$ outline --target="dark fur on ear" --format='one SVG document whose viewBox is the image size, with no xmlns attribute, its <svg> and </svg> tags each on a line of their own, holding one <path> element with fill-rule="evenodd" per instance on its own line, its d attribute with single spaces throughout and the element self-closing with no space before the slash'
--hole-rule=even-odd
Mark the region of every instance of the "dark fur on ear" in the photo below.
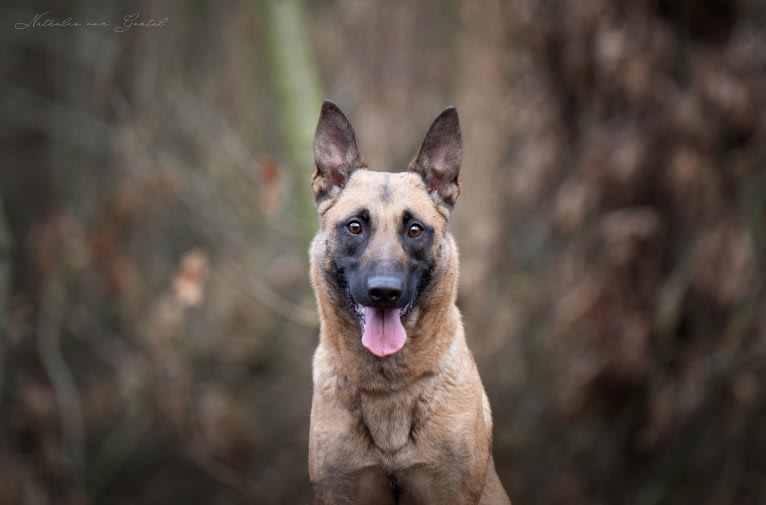
<svg viewBox="0 0 766 505">
<path fill-rule="evenodd" d="M 312 190 L 317 204 L 328 198 L 334 198 L 345 186 L 347 179 L 355 169 L 366 167 L 366 162 L 359 151 L 356 135 L 352 126 L 338 106 L 329 100 L 325 100 L 322 106 L 315 134 L 313 148 L 315 165 L 312 180 Z"/>
<path fill-rule="evenodd" d="M 430 193 L 437 196 L 451 211 L 460 192 L 460 172 L 462 160 L 462 139 L 458 115 L 455 106 L 450 106 L 440 113 L 430 126 L 418 151 L 408 168 L 421 175 Z"/>
</svg>

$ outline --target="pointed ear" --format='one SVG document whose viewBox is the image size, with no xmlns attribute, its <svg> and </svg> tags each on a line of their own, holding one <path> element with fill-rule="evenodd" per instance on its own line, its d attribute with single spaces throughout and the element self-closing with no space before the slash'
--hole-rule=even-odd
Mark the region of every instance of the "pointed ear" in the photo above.
<svg viewBox="0 0 766 505">
<path fill-rule="evenodd" d="M 460 183 L 459 179 L 462 160 L 462 139 L 457 111 L 455 107 L 451 106 L 442 111 L 432 123 L 415 157 L 409 165 L 409 169 L 421 175 L 429 192 L 437 196 L 451 211 L 460 192 Z"/>
<path fill-rule="evenodd" d="M 356 136 L 352 126 L 341 110 L 332 102 L 327 100 L 323 102 L 315 134 L 313 149 L 315 166 L 312 178 L 312 189 L 316 204 L 327 198 L 334 198 L 345 185 L 348 178 L 356 168 L 366 167 L 366 162 L 359 152 Z"/>
</svg>

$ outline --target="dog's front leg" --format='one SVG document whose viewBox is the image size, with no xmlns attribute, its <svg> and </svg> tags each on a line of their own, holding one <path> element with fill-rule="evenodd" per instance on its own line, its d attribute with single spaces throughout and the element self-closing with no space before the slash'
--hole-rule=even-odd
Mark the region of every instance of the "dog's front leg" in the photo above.
<svg viewBox="0 0 766 505">
<path fill-rule="evenodd" d="M 377 466 L 364 468 L 353 472 L 345 472 L 329 471 L 326 476 L 313 482 L 315 496 L 314 505 L 397 505 L 393 487 L 384 472 Z"/>
<path fill-rule="evenodd" d="M 399 494 L 398 505 L 433 505 L 449 503 L 451 505 L 476 505 L 480 499 L 486 476 L 486 468 L 465 468 L 455 461 L 455 465 L 443 464 L 438 466 L 428 465 L 421 465 L 410 468 L 403 472 L 398 480 L 399 484 Z"/>
</svg>

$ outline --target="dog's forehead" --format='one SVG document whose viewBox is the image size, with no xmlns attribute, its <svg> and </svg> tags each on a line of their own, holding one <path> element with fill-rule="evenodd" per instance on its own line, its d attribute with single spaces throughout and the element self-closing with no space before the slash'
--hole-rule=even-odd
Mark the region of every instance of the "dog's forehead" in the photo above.
<svg viewBox="0 0 766 505">
<path fill-rule="evenodd" d="M 339 220 L 363 207 L 368 210 L 374 219 L 385 219 L 389 217 L 398 221 L 403 212 L 408 211 L 415 214 L 420 218 L 435 223 L 443 220 L 426 188 L 422 179 L 418 174 L 411 172 L 401 172 L 395 173 L 379 172 L 360 169 L 355 171 L 348 181 L 346 187 L 339 196 L 332 210 Z"/>
</svg>

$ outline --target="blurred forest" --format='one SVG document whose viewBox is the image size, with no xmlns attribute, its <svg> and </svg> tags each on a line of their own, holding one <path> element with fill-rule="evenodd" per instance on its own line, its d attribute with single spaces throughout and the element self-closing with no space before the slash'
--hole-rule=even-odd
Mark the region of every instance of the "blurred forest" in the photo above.
<svg viewBox="0 0 766 505">
<path fill-rule="evenodd" d="M 365 157 L 379 170 L 404 170 L 432 118 L 448 104 L 458 105 L 465 141 L 463 191 L 451 224 L 462 255 L 460 305 L 495 415 L 495 455 L 499 474 L 515 504 L 587 505 L 763 505 L 766 501 L 766 5 L 762 0 L 459 0 L 410 2 L 382 0 L 194 0 L 189 2 L 68 0 L 63 2 L 3 2 L 0 43 L 0 504 L 297 504 L 311 501 L 306 462 L 311 385 L 310 363 L 319 330 L 307 273 L 307 243 L 317 223 L 308 187 L 313 131 L 323 97 L 337 101 L 355 125 Z M 115 31 L 130 13 L 161 24 Z M 37 13 L 64 26 L 30 25 Z"/>
</svg>

